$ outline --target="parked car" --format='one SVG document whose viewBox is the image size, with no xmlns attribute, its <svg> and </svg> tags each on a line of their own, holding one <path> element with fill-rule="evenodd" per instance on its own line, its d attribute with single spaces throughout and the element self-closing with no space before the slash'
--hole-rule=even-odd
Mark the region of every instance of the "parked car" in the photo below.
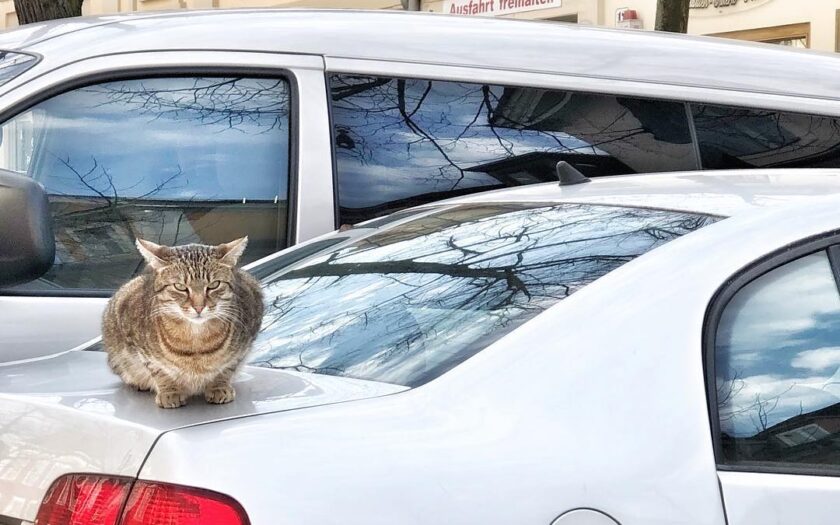
<svg viewBox="0 0 840 525">
<path fill-rule="evenodd" d="M 840 100 L 836 87 L 840 64 L 836 56 L 714 39 L 601 29 L 563 24 L 386 12 L 243 10 L 108 16 L 30 25 L 0 34 L 0 168 L 27 174 L 42 183 L 50 194 L 57 247 L 54 266 L 42 279 L 0 291 L 0 360 L 14 360 L 63 349 L 66 344 L 80 344 L 96 334 L 105 298 L 142 268 L 132 241 L 139 236 L 167 244 L 224 242 L 248 234 L 250 262 L 345 225 L 361 222 L 413 205 L 478 191 L 554 180 L 554 165 L 564 159 L 589 176 L 697 169 L 795 167 L 840 167 Z M 50 321 L 44 325 L 30 322 L 36 316 Z"/>
<path fill-rule="evenodd" d="M 597 524 L 834 525 L 840 512 L 840 290 L 840 171 L 762 170 L 622 176 L 560 187 L 556 183 L 477 194 L 415 208 L 308 241 L 254 265 L 267 297 L 263 329 L 236 384 L 238 398 L 228 405 L 207 405 L 199 398 L 174 411 L 156 408 L 150 395 L 124 386 L 108 369 L 100 345 L 0 367 L 0 523 L 51 525 L 224 524 Z M 14 233 L 33 255 L 8 267 L 42 272 L 50 234 L 36 227 L 31 234 Z M 47 215 L 27 210 L 30 224 L 49 222 Z"/>
</svg>

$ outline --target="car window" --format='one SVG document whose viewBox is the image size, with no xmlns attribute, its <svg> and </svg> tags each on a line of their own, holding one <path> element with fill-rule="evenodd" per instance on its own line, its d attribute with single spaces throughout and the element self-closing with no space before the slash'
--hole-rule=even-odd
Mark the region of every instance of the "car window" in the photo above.
<svg viewBox="0 0 840 525">
<path fill-rule="evenodd" d="M 793 261 L 766 273 L 745 286 L 734 295 L 722 312 L 715 339 L 715 375 L 722 455 L 724 464 L 752 467 L 806 467 L 828 469 L 840 474 L 840 295 L 826 252 L 822 251 Z"/>
<path fill-rule="evenodd" d="M 703 169 L 774 168 L 810 167 L 815 168 L 840 167 L 840 119 L 828 117 L 754 109 L 691 104 Z"/>
<path fill-rule="evenodd" d="M 136 236 L 165 244 L 222 243 L 248 234 L 250 240 L 245 262 L 270 254 L 286 245 L 289 162 L 289 86 L 284 79 L 256 78 L 177 77 L 113 81 L 81 88 L 48 99 L 2 125 L 0 167 L 29 175 L 45 185 L 51 204 L 57 249 L 55 266 L 40 280 L 24 285 L 22 289 L 115 289 L 143 268 L 134 244 Z"/>
<path fill-rule="evenodd" d="M 531 88 L 457 82 L 335 74 L 330 76 L 340 219 L 341 223 L 353 224 L 410 206 L 480 190 L 556 180 L 555 167 L 560 159 L 569 162 L 586 175 L 606 175 L 694 169 L 698 166 L 691 138 L 686 109 L 683 103 Z"/>
<path fill-rule="evenodd" d="M 325 251 L 264 281 L 266 313 L 252 352 L 252 364 L 416 386 L 437 377 L 539 313 L 602 276 L 654 248 L 717 220 L 707 216 L 673 211 L 580 204 L 510 203 L 458 205 L 420 214 L 416 218 L 386 225 L 372 234 Z"/>
<path fill-rule="evenodd" d="M 0 85 L 4 84 L 23 73 L 38 62 L 37 56 L 22 53 L 7 51 L 0 51 Z"/>
</svg>

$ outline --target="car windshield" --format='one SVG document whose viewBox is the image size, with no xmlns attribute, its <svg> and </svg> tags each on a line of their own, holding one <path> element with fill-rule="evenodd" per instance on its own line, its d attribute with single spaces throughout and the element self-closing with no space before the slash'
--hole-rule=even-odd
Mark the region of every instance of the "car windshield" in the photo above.
<svg viewBox="0 0 840 525">
<path fill-rule="evenodd" d="M 262 330 L 254 346 L 251 365 L 344 376 L 415 387 L 437 377 L 559 301 L 602 276 L 654 248 L 717 220 L 711 216 L 667 210 L 584 204 L 496 203 L 460 205 L 440 208 L 378 227 L 372 234 L 331 249 L 282 270 L 264 281 L 266 309 Z"/>
</svg>

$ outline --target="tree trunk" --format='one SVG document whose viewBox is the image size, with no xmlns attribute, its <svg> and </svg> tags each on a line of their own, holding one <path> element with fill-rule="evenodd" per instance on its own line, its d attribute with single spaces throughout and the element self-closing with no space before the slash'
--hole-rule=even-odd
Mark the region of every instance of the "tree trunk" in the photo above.
<svg viewBox="0 0 840 525">
<path fill-rule="evenodd" d="M 50 20 L 77 16 L 81 16 L 81 11 L 83 0 L 14 0 L 15 11 L 20 25 Z"/>
<path fill-rule="evenodd" d="M 655 30 L 660 31 L 683 33 L 687 33 L 690 0 L 657 0 L 657 5 L 655 25 Z"/>
</svg>

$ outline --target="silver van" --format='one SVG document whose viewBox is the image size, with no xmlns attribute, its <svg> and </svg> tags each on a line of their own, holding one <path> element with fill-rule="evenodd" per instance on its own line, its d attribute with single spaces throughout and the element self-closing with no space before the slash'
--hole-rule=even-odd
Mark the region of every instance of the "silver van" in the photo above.
<svg viewBox="0 0 840 525">
<path fill-rule="evenodd" d="M 167 244 L 215 243 L 249 235 L 248 262 L 333 230 L 422 203 L 488 189 L 550 181 L 560 160 L 591 176 L 702 169 L 840 166 L 840 59 L 832 55 L 714 39 L 546 23 L 408 13 L 287 10 L 216 10 L 83 18 L 26 26 L 0 35 L 0 169 L 28 175 L 43 185 L 49 196 L 56 245 L 55 262 L 43 277 L 0 290 L 0 361 L 12 361 L 64 350 L 98 335 L 100 314 L 109 294 L 143 267 L 133 245 L 136 236 Z"/>
</svg>

